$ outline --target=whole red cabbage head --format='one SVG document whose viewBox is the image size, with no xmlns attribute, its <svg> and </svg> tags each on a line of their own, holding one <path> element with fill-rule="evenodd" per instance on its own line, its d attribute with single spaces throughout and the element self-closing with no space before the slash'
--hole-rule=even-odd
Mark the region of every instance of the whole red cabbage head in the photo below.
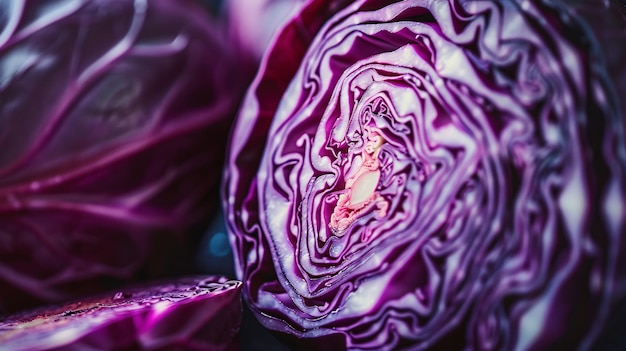
<svg viewBox="0 0 626 351">
<path fill-rule="evenodd" d="M 175 274 L 187 266 L 190 231 L 208 220 L 219 203 L 219 186 L 227 134 L 244 88 L 237 72 L 237 58 L 230 50 L 223 33 L 201 6 L 192 1 L 146 0 L 40 0 L 34 1 L 0 1 L 0 309 L 14 309 L 40 301 L 58 301 L 105 288 L 130 279 Z"/>
<path fill-rule="evenodd" d="M 241 110 L 231 139 L 224 191 L 228 225 L 245 299 L 261 322 L 301 349 L 409 350 L 589 350 L 604 324 L 614 303 L 624 296 L 626 233 L 626 156 L 623 103 L 618 97 L 624 70 L 602 38 L 613 37 L 613 46 L 626 40 L 623 23 L 603 32 L 575 13 L 585 7 L 571 7 L 556 0 L 478 1 L 312 0 L 285 26 L 266 55 Z M 622 14 L 598 1 L 594 10 L 623 20 Z"/>
</svg>

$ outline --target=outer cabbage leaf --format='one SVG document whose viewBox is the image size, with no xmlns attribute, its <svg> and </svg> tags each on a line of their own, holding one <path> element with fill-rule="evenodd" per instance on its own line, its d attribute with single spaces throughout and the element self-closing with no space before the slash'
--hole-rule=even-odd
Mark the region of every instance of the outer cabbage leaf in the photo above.
<svg viewBox="0 0 626 351">
<path fill-rule="evenodd" d="M 242 316 L 242 305 L 240 296 L 241 282 L 229 280 L 222 277 L 210 276 L 206 277 L 190 277 L 131 288 L 115 293 L 97 297 L 86 298 L 62 305 L 45 307 L 7 317 L 0 321 L 0 349 L 13 351 L 68 350 L 238 350 L 240 325 Z"/>
<path fill-rule="evenodd" d="M 0 309 L 14 309 L 40 301 L 59 301 L 105 288 L 132 278 L 167 275 L 183 270 L 188 265 L 189 232 L 208 220 L 219 202 L 219 186 L 227 134 L 244 89 L 236 71 L 237 58 L 229 50 L 222 32 L 200 6 L 190 1 L 144 0 L 45 0 L 41 1 L 0 1 L 0 304 Z"/>
<path fill-rule="evenodd" d="M 250 61 L 258 63 L 272 41 L 278 29 L 288 22 L 304 4 L 307 0 L 225 0 L 224 10 L 228 25 L 230 35 L 232 39 L 231 45 L 239 46 L 243 53 L 249 55 Z"/>
<path fill-rule="evenodd" d="M 624 114 L 618 103 L 613 77 L 623 77 L 623 68 L 612 65 L 599 37 L 570 7 L 555 1 L 368 1 L 319 1 L 312 1 L 282 30 L 267 55 L 242 107 L 231 140 L 224 190 L 228 225 L 245 298 L 261 322 L 300 348 L 378 350 L 404 349 L 543 350 L 589 348 L 600 331 L 612 305 L 623 297 L 625 237 L 625 175 Z M 626 39 L 624 32 L 614 31 L 615 43 Z"/>
</svg>

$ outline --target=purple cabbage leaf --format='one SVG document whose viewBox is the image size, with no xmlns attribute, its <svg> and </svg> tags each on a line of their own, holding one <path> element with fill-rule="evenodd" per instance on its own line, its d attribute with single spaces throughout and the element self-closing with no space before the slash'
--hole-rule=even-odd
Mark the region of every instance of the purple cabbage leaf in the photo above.
<svg viewBox="0 0 626 351">
<path fill-rule="evenodd" d="M 215 276 L 202 277 L 187 277 L 124 289 L 115 293 L 94 297 L 87 297 L 65 304 L 43 307 L 30 311 L 22 312 L 0 319 L 0 350 L 25 351 L 66 350 L 239 350 L 239 331 L 242 315 L 242 306 L 240 294 L 241 282 Z"/>
<path fill-rule="evenodd" d="M 229 33 L 231 40 L 231 44 L 239 47 L 243 55 L 247 55 L 251 61 L 258 63 L 272 41 L 278 29 L 284 25 L 303 5 L 307 1 L 303 0 L 225 0 L 224 8 L 224 15 L 228 23 Z"/>
</svg>

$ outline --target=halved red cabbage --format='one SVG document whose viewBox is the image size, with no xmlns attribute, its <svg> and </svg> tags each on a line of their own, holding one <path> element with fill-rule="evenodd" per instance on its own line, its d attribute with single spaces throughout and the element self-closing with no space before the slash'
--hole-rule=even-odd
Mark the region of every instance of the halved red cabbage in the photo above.
<svg viewBox="0 0 626 351">
<path fill-rule="evenodd" d="M 0 309 L 14 310 L 38 301 L 59 301 L 102 289 L 136 277 L 171 275 L 190 265 L 189 232 L 209 220 L 219 201 L 219 186 L 228 131 L 244 89 L 237 68 L 237 57 L 231 52 L 222 31 L 199 5 L 192 1 L 143 0 L 42 0 L 40 1 L 0 1 L 0 287 Z"/>
<path fill-rule="evenodd" d="M 0 349 L 17 351 L 60 350 L 237 350 L 239 343 L 239 331 L 242 315 L 242 305 L 240 296 L 241 282 L 215 276 L 202 277 L 187 277 L 123 290 L 105 296 L 86 298 L 62 305 L 45 307 L 0 319 Z"/>
<path fill-rule="evenodd" d="M 601 49 L 588 26 L 558 1 L 433 1 L 313 0 L 285 27 L 266 56 L 243 105 L 232 136 L 224 189 L 228 226 L 235 252 L 238 276 L 244 281 L 244 298 L 265 326 L 278 332 L 300 349 L 417 350 L 566 350 L 587 349 L 601 329 L 611 307 L 624 293 L 626 157 L 624 120 L 610 76 L 623 76 L 623 72 L 608 71 Z M 613 44 L 626 40 L 622 31 Z"/>
</svg>

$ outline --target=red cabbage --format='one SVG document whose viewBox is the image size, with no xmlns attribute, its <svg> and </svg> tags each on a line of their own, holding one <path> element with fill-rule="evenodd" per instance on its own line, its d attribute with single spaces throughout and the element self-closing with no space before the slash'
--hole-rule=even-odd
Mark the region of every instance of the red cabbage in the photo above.
<svg viewBox="0 0 626 351">
<path fill-rule="evenodd" d="M 229 49 L 224 34 L 203 9 L 192 1 L 145 0 L 0 1 L 0 194 L 0 309 L 15 309 L 41 301 L 59 301 L 102 289 L 136 277 L 172 275 L 190 266 L 189 231 L 206 223 L 219 203 L 219 185 L 228 131 L 244 89 L 236 71 L 237 60 Z"/>
<path fill-rule="evenodd" d="M 245 300 L 262 323 L 302 349 L 415 350 L 565 350 L 588 349 L 602 327 L 612 305 L 623 296 L 625 235 L 624 220 L 626 155 L 623 115 L 611 77 L 624 75 L 605 61 L 605 52 L 591 29 L 568 7 L 556 1 L 436 1 L 312 0 L 281 32 L 267 54 L 242 107 L 232 135 L 224 186 L 227 221 Z M 624 31 L 614 33 L 613 46 L 626 40 Z"/>
<path fill-rule="evenodd" d="M 0 349 L 17 351 L 64 350 L 237 350 L 239 343 L 238 335 L 242 316 L 242 307 L 240 295 L 241 282 L 219 277 L 191 277 L 126 289 L 115 293 L 97 297 L 86 298 L 62 305 L 45 307 L 7 317 L 0 321 Z"/>
</svg>

